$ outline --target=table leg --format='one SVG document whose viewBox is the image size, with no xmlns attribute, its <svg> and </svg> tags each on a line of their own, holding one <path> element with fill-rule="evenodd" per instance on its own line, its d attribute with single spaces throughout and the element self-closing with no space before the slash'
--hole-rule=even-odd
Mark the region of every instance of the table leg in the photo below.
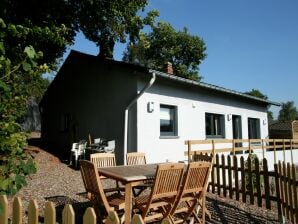
<svg viewBox="0 0 298 224">
<path fill-rule="evenodd" d="M 125 218 L 124 223 L 126 224 L 130 224 L 131 222 L 132 206 L 132 185 L 131 183 L 127 183 L 125 186 Z"/>
</svg>

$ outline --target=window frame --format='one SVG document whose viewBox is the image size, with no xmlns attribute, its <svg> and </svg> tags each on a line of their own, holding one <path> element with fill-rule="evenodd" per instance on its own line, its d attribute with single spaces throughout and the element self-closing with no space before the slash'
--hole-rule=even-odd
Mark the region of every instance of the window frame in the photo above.
<svg viewBox="0 0 298 224">
<path fill-rule="evenodd" d="M 174 138 L 178 137 L 178 107 L 175 105 L 164 104 L 160 104 L 159 109 L 159 124 L 160 134 L 160 138 Z M 170 109 L 170 114 L 172 110 L 173 112 L 173 120 L 172 118 L 173 124 L 172 131 L 162 131 L 161 120 L 161 109 L 163 108 Z M 171 118 L 171 113 L 170 116 Z M 171 119 L 170 120 L 171 122 Z"/>
<path fill-rule="evenodd" d="M 206 139 L 210 139 L 215 138 L 219 139 L 220 138 L 225 138 L 225 116 L 224 114 L 220 114 L 216 113 L 205 112 L 205 131 Z M 221 134 L 215 134 L 216 131 L 214 129 L 215 118 L 219 118 L 219 122 Z M 207 117 L 210 116 L 211 120 L 210 129 L 211 127 L 211 134 L 207 134 Z"/>
<path fill-rule="evenodd" d="M 258 118 L 248 117 L 247 121 L 248 123 L 247 122 L 248 128 L 248 139 L 260 139 L 261 137 L 261 126 L 260 119 Z M 253 124 L 255 123 L 256 125 L 256 136 L 252 136 L 251 138 L 251 133 L 250 135 L 252 129 L 250 123 Z M 254 121 L 255 122 L 250 122 L 250 121 Z"/>
</svg>

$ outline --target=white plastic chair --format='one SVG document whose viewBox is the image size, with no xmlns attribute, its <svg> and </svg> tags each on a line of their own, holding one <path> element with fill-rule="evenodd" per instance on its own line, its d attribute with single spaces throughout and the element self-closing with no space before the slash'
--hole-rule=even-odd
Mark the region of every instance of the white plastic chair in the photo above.
<svg viewBox="0 0 298 224">
<path fill-rule="evenodd" d="M 84 156 L 85 158 L 85 152 L 87 144 L 87 141 L 83 140 L 82 140 L 78 143 L 73 143 L 71 151 L 75 158 L 75 167 L 77 167 L 77 164 L 79 157 Z"/>
<path fill-rule="evenodd" d="M 100 144 L 101 142 L 101 138 L 95 138 L 94 140 L 94 144 Z"/>
<path fill-rule="evenodd" d="M 106 152 L 108 152 L 113 153 L 115 150 L 115 140 L 112 140 L 107 142 L 107 146 L 106 146 L 102 149 Z"/>
</svg>

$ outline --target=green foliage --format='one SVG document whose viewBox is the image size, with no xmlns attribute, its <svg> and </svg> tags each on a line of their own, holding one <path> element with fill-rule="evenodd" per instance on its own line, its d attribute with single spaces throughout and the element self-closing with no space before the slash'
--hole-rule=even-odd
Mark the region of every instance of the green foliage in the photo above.
<svg viewBox="0 0 298 224">
<path fill-rule="evenodd" d="M 41 79 L 41 74 L 49 69 L 46 65 L 38 66 L 38 60 L 44 55 L 40 52 L 36 52 L 32 46 L 25 46 L 18 56 L 13 57 L 14 49 L 17 53 L 19 49 L 11 48 L 11 44 L 7 44 L 7 37 L 16 36 L 20 38 L 27 35 L 30 29 L 27 27 L 11 24 L 6 25 L 4 21 L 0 18 L 0 66 L 0 194 L 15 194 L 20 188 L 26 184 L 25 176 L 36 171 L 35 165 L 31 158 L 24 153 L 24 148 L 27 144 L 27 138 L 26 133 L 22 132 L 18 121 L 20 120 L 26 111 L 26 103 L 29 96 L 39 89 L 35 81 Z M 17 41 L 15 44 L 18 46 Z"/>
<path fill-rule="evenodd" d="M 38 59 L 38 63 L 42 64 L 46 63 L 51 69 L 55 69 L 57 65 L 57 59 L 63 56 L 67 45 L 73 43 L 76 30 L 77 30 L 77 22 L 75 14 L 76 10 L 72 0 L 65 1 L 57 0 L 44 0 L 40 1 L 32 0 L 23 1 L 15 0 L 1 0 L 0 7 L 0 14 L 3 20 L 9 23 L 9 35 L 6 36 L 5 45 L 6 43 L 6 49 L 10 49 L 6 56 L 12 60 L 20 55 L 26 46 L 31 46 L 35 49 L 44 52 L 44 57 Z"/>
<path fill-rule="evenodd" d="M 143 33 L 140 34 L 140 38 L 136 43 L 130 42 L 124 55 L 123 60 L 132 63 L 138 64 L 158 70 L 163 70 L 166 63 L 171 62 L 174 70 L 174 74 L 182 77 L 194 80 L 200 80 L 201 78 L 198 73 L 198 66 L 207 56 L 205 52 L 206 48 L 204 41 L 200 37 L 189 34 L 187 29 L 185 28 L 181 31 L 176 31 L 170 24 L 161 22 L 154 26 L 151 32 L 147 34 Z"/>
<path fill-rule="evenodd" d="M 296 119 L 298 119 L 298 113 L 297 109 L 294 105 L 294 102 L 292 101 L 286 101 L 288 102 L 283 102 L 281 106 L 281 110 L 279 111 L 278 120 L 283 122 L 288 121 L 292 121 Z"/>
<path fill-rule="evenodd" d="M 266 100 L 268 99 L 268 96 L 264 94 L 260 91 L 256 89 L 253 89 L 250 91 L 244 93 L 255 97 L 256 97 Z"/>
<path fill-rule="evenodd" d="M 158 16 L 158 12 L 154 10 L 148 12 L 144 18 L 137 12 L 144 11 L 145 7 L 148 3 L 148 0 L 136 0 L 132 1 L 124 0 L 110 1 L 106 0 L 98 1 L 86 0 L 88 1 L 73 0 L 72 3 L 75 3 L 76 6 L 80 30 L 83 32 L 86 38 L 96 43 L 100 48 L 100 52 L 99 56 L 104 58 L 106 57 L 113 58 L 113 51 L 115 42 L 120 42 L 125 43 L 128 37 L 130 41 L 134 42 L 138 39 L 140 30 L 146 25 L 152 25 L 156 16 Z"/>
<path fill-rule="evenodd" d="M 258 156 L 256 154 L 252 153 L 253 154 L 249 154 L 248 158 L 252 159 L 251 160 L 251 169 L 254 170 L 255 170 L 255 160 L 258 160 Z M 254 190 L 256 191 L 257 181 L 257 177 L 255 173 L 253 173 L 252 176 L 252 182 Z M 247 189 L 249 186 L 249 178 L 248 173 L 245 173 L 245 179 L 247 184 L 246 187 Z M 264 178 L 261 174 L 260 176 L 260 182 L 261 188 L 264 184 Z M 248 160 L 246 160 L 244 166 L 245 164 L 245 168 L 248 169 Z M 259 166 L 260 171 L 262 168 L 262 162 L 260 161 Z"/>
</svg>

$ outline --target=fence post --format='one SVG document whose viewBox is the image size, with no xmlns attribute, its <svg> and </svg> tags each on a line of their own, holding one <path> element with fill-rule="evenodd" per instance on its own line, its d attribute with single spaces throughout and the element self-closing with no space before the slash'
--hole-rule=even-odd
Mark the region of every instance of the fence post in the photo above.
<svg viewBox="0 0 298 224">
<path fill-rule="evenodd" d="M 235 181 L 235 188 L 236 196 L 236 200 L 239 201 L 239 185 L 238 170 L 238 164 L 237 157 L 235 154 L 233 157 L 234 162 L 233 163 L 234 167 Z"/>
<path fill-rule="evenodd" d="M 275 180 L 276 189 L 277 205 L 278 215 L 279 223 L 282 223 L 283 219 L 282 211 L 281 206 L 282 200 L 281 202 L 281 197 L 280 180 L 279 167 L 275 162 L 274 166 Z M 280 161 L 279 164 L 280 166 Z"/>
<path fill-rule="evenodd" d="M 288 206 L 287 207 L 287 203 L 289 200 L 288 184 L 287 170 L 286 167 L 286 162 L 283 162 L 283 182 L 284 186 L 285 198 L 284 205 L 286 209 L 286 216 L 289 220 L 289 211 L 290 213 L 289 209 L 290 210 Z"/>
<path fill-rule="evenodd" d="M 44 224 L 56 224 L 56 212 L 55 207 L 53 202 L 48 202 L 50 201 L 46 202 L 44 212 Z"/>
<path fill-rule="evenodd" d="M 23 210 L 23 208 L 21 200 L 19 197 L 16 197 L 13 202 L 13 224 L 22 224 Z"/>
<path fill-rule="evenodd" d="M 217 179 L 217 183 L 216 183 L 218 191 L 218 195 L 220 195 L 221 190 L 221 186 L 220 181 L 221 183 L 220 178 L 220 167 L 219 156 L 220 155 L 216 154 L 216 171 Z"/>
<path fill-rule="evenodd" d="M 250 204 L 254 204 L 254 197 L 253 184 L 253 180 L 252 175 L 254 171 L 253 172 L 251 159 L 250 155 L 247 159 L 248 167 L 248 188 L 250 199 Z"/>
<path fill-rule="evenodd" d="M 229 196 L 232 200 L 233 196 L 233 192 L 232 179 L 232 170 L 231 161 L 231 157 L 232 156 L 228 155 L 228 182 L 229 192 Z"/>
<path fill-rule="evenodd" d="M 287 205 L 289 208 L 289 217 L 292 222 L 294 221 L 294 217 L 293 210 L 294 206 L 293 201 L 292 188 L 292 185 L 294 188 L 294 181 L 296 177 L 292 178 L 291 172 L 291 168 L 290 163 L 287 163 L 287 175 L 286 175 L 288 180 L 287 185 L 288 183 L 288 196 Z M 293 189 L 293 190 L 297 190 L 295 189 Z"/>
<path fill-rule="evenodd" d="M 265 158 L 265 154 L 264 143 L 264 139 L 262 139 L 262 150 L 263 160 Z"/>
<path fill-rule="evenodd" d="M 297 181 L 298 181 L 296 177 L 297 176 L 296 172 L 296 168 L 294 164 L 292 164 L 292 176 L 293 180 L 292 184 L 293 190 L 293 195 L 294 193 L 293 198 L 295 207 L 294 213 L 296 214 L 294 218 L 293 223 L 297 223 L 298 221 L 298 198 L 297 193 L 298 195 L 297 188 Z M 294 210 L 294 207 L 292 207 L 293 208 Z"/>
<path fill-rule="evenodd" d="M 188 149 L 188 164 L 190 164 L 191 160 L 190 158 L 191 154 L 190 156 L 191 150 L 191 145 L 190 140 L 187 141 Z"/>
<path fill-rule="evenodd" d="M 294 164 L 293 155 L 293 141 L 294 140 L 290 139 L 290 145 L 291 159 L 291 163 Z"/>
<path fill-rule="evenodd" d="M 233 151 L 233 157 L 235 154 L 235 139 L 233 139 L 232 142 L 232 146 L 233 148 L 232 147 Z"/>
<path fill-rule="evenodd" d="M 106 224 L 120 224 L 120 221 L 118 216 L 116 212 L 114 211 L 110 211 L 106 220 Z"/>
<path fill-rule="evenodd" d="M 276 161 L 276 143 L 275 139 L 273 139 L 274 149 L 274 163 L 278 163 Z"/>
<path fill-rule="evenodd" d="M 38 206 L 36 200 L 30 200 L 28 208 L 28 224 L 38 224 Z"/>
<path fill-rule="evenodd" d="M 8 224 L 8 201 L 6 195 L 0 195 L 0 207 L 2 208 L 2 212 L 0 212 L 0 223 L 3 224 Z"/>
<path fill-rule="evenodd" d="M 266 203 L 266 207 L 267 209 L 271 209 L 270 192 L 269 182 L 268 167 L 267 159 L 264 158 L 263 161 L 263 171 L 264 183 L 265 197 Z"/>
<path fill-rule="evenodd" d="M 242 187 L 241 185 L 242 191 L 242 200 L 245 204 L 246 202 L 246 185 L 245 172 L 244 159 L 242 155 L 240 159 L 241 169 L 241 179 Z"/>
<path fill-rule="evenodd" d="M 212 142 L 212 148 L 213 158 L 214 160 L 215 152 L 215 143 L 213 139 Z"/>
<path fill-rule="evenodd" d="M 221 166 L 222 170 L 223 186 L 223 194 L 225 198 L 226 196 L 226 192 L 227 194 L 226 187 L 226 170 L 225 161 L 225 157 L 223 153 L 221 156 L 221 162 L 222 162 Z"/>
<path fill-rule="evenodd" d="M 66 204 L 64 208 L 62 214 L 62 224 L 75 224 L 75 214 L 73 208 L 70 204 Z"/>
<path fill-rule="evenodd" d="M 257 202 L 259 207 L 262 207 L 262 196 L 261 191 L 260 176 L 259 161 L 258 157 L 257 159 L 256 157 L 254 163 L 255 168 L 255 172 L 256 184 Z"/>
<path fill-rule="evenodd" d="M 283 139 L 283 161 L 286 162 L 285 149 L 285 139 Z"/>
<path fill-rule="evenodd" d="M 83 224 L 96 224 L 96 215 L 94 209 L 89 207 L 90 208 L 87 208 L 84 214 L 83 219 Z"/>
</svg>

